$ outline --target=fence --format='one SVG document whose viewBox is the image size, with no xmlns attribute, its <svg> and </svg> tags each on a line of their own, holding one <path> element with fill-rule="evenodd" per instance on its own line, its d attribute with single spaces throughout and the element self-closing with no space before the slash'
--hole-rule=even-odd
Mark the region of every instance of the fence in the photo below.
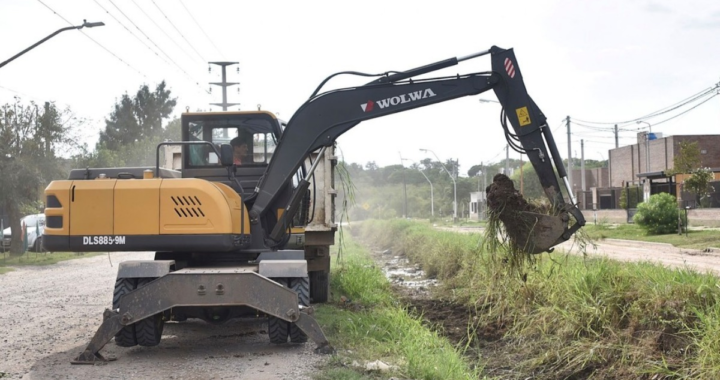
<svg viewBox="0 0 720 380">
<path fill-rule="evenodd" d="M 694 192 L 686 190 L 684 184 L 680 184 L 680 193 L 681 195 L 679 203 L 679 207 L 684 208 L 689 207 L 690 209 L 703 208 L 720 208 L 720 181 L 714 181 L 709 183 L 711 191 L 704 199 L 698 199 L 697 194 Z"/>
</svg>

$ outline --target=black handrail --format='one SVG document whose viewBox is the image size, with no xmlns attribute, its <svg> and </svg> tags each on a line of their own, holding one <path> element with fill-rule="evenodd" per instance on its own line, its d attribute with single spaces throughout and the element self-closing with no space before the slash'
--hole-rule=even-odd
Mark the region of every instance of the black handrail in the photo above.
<svg viewBox="0 0 720 380">
<path fill-rule="evenodd" d="M 217 149 L 216 145 L 210 142 L 206 141 L 165 141 L 167 142 L 162 142 L 157 145 L 156 152 L 156 160 L 155 177 L 159 179 L 159 163 L 160 147 L 167 145 L 210 145 L 213 149 L 217 155 L 219 162 L 221 159 L 221 152 Z"/>
</svg>

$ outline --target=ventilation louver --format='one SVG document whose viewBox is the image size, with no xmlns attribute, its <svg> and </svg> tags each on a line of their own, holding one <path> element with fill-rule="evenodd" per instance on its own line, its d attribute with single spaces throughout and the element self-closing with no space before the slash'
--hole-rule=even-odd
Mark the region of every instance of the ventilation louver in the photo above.
<svg viewBox="0 0 720 380">
<path fill-rule="evenodd" d="M 202 204 L 199 199 L 195 196 L 171 196 L 172 200 L 176 206 L 174 210 L 179 217 L 184 218 L 195 218 L 206 217 L 201 208 Z"/>
</svg>

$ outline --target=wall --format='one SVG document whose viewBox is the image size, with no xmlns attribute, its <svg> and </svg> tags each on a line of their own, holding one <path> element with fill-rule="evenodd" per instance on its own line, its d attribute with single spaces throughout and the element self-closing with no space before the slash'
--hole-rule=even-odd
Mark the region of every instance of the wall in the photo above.
<svg viewBox="0 0 720 380">
<path fill-rule="evenodd" d="M 714 208 L 709 208 L 707 209 L 693 209 L 688 211 L 688 217 L 689 225 L 692 226 L 720 227 L 720 209 Z M 718 238 L 719 243 L 720 242 L 720 238 Z"/>
<path fill-rule="evenodd" d="M 701 155 L 701 166 L 704 167 L 712 167 L 710 168 L 720 167 L 720 135 L 700 135 L 696 136 L 688 135 L 683 136 L 673 136 L 674 152 L 679 152 L 679 143 L 685 141 L 697 141 L 699 149 L 706 152 Z M 670 165 L 672 165 L 672 158 L 670 161 Z"/>
<path fill-rule="evenodd" d="M 626 210 L 622 209 L 617 209 L 613 210 L 597 210 L 596 213 L 591 210 L 583 210 L 582 212 L 587 224 L 595 224 L 595 215 L 597 215 L 597 222 L 600 223 L 623 224 L 627 222 L 627 215 Z"/>
<path fill-rule="evenodd" d="M 610 150 L 609 153 L 609 159 L 610 173 L 609 177 L 610 181 L 610 187 L 623 187 L 625 181 L 627 181 L 631 179 L 636 180 L 637 168 L 637 164 L 636 160 L 637 156 L 637 145 L 630 145 Z"/>
<path fill-rule="evenodd" d="M 714 208 L 710 209 L 693 209 L 688 211 L 688 215 L 689 225 L 693 227 L 703 226 L 708 227 L 720 227 L 720 209 Z M 618 210 L 598 210 L 596 213 L 598 223 L 623 224 L 627 223 L 627 215 L 626 210 L 622 209 Z M 583 214 L 586 220 L 587 224 L 595 224 L 594 213 L 592 210 L 582 210 Z"/>
</svg>

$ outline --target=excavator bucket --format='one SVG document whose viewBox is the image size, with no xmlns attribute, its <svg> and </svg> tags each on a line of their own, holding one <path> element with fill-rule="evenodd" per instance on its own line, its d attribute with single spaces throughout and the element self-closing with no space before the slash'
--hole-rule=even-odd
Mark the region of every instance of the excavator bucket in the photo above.
<svg viewBox="0 0 720 380">
<path fill-rule="evenodd" d="M 515 239 L 519 246 L 524 247 L 523 250 L 531 254 L 538 254 L 546 251 L 565 240 L 562 236 L 565 232 L 567 227 L 567 215 L 562 215 L 558 216 L 548 215 L 531 212 L 522 212 L 522 219 L 531 227 L 526 230 L 527 236 L 516 236 Z"/>
</svg>

